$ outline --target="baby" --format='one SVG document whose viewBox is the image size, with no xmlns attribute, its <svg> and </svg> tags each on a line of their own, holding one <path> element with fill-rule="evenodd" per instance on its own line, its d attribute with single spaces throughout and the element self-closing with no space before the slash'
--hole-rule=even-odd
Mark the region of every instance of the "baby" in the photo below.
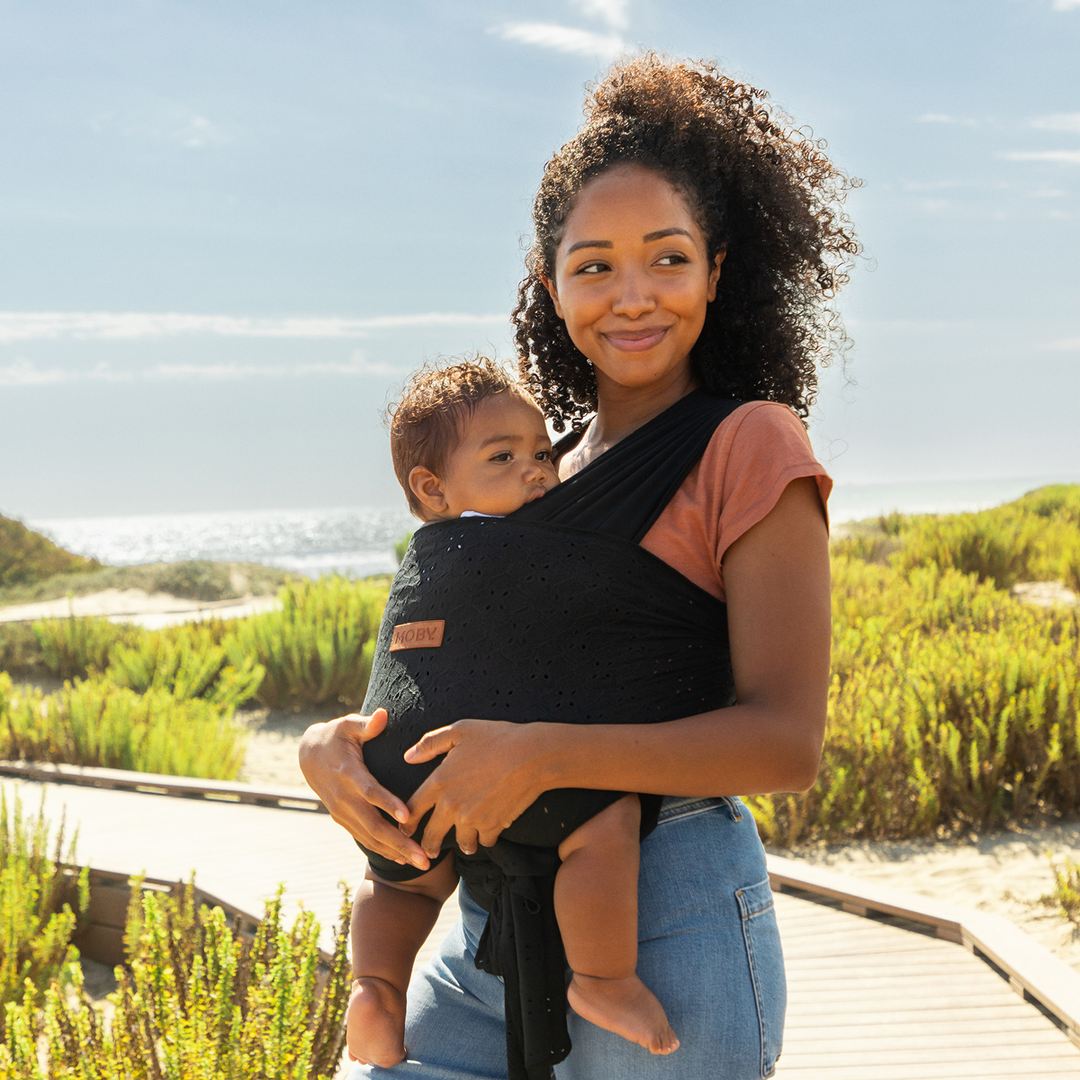
<svg viewBox="0 0 1080 1080">
<path fill-rule="evenodd" d="M 559 482 L 541 409 L 510 373 L 492 361 L 482 360 L 422 371 L 411 380 L 393 414 L 390 440 L 395 470 L 413 513 L 426 523 L 471 515 L 504 516 L 545 494 Z M 555 880 L 555 909 L 572 978 L 566 994 L 571 1007 L 587 1020 L 643 1046 L 655 1054 L 670 1054 L 679 1044 L 660 1003 L 636 975 L 640 799 L 627 794 L 576 829 L 557 847 L 561 864 Z M 458 885 L 452 857 L 407 880 L 384 880 L 370 870 L 354 901 L 351 934 L 354 977 L 347 1018 L 349 1056 L 354 1060 L 389 1068 L 404 1059 L 405 997 L 416 954 L 434 925 L 442 905 Z"/>
</svg>

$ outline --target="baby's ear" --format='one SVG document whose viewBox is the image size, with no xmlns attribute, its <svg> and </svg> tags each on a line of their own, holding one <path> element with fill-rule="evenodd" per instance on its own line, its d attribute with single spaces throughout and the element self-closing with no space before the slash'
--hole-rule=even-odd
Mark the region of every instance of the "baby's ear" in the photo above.
<svg viewBox="0 0 1080 1080">
<path fill-rule="evenodd" d="M 436 518 L 440 517 L 448 511 L 448 501 L 444 491 L 442 482 L 431 470 L 421 466 L 412 468 L 408 479 L 410 489 L 414 496 L 431 515 Z"/>
</svg>

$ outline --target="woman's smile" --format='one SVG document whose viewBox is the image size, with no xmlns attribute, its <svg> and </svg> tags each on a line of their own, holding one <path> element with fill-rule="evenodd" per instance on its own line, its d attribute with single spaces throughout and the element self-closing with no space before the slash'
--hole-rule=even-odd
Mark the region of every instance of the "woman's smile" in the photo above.
<svg viewBox="0 0 1080 1080">
<path fill-rule="evenodd" d="M 615 348 L 627 352 L 641 352 L 649 350 L 659 343 L 668 331 L 670 327 L 650 327 L 637 330 L 628 329 L 602 332 L 602 336 Z"/>
</svg>

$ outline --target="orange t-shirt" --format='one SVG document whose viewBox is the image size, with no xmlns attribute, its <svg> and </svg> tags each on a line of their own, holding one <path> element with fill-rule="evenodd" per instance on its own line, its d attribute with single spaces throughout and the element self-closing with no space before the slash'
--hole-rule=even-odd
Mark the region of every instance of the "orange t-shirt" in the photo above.
<svg viewBox="0 0 1080 1080">
<path fill-rule="evenodd" d="M 756 400 L 742 405 L 720 423 L 701 458 L 640 544 L 719 600 L 725 599 L 721 562 L 728 547 L 770 512 L 791 480 L 814 476 L 824 509 L 833 483 L 814 455 L 802 422 L 787 405 Z"/>
</svg>

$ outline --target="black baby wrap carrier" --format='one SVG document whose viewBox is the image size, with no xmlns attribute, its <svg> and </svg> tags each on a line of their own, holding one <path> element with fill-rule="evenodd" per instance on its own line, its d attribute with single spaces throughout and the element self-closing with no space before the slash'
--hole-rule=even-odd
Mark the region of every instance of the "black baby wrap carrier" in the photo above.
<svg viewBox="0 0 1080 1080">
<path fill-rule="evenodd" d="M 414 535 L 393 583 L 382 624 L 363 713 L 384 706 L 390 715 L 385 732 L 364 746 L 365 763 L 379 782 L 406 801 L 440 761 L 409 766 L 401 755 L 425 733 L 463 718 L 532 722 L 631 724 L 670 721 L 730 705 L 734 701 L 725 606 L 638 544 L 697 462 L 719 423 L 740 403 L 692 392 L 553 490 L 506 518 L 468 518 L 428 524 Z M 494 846 L 467 857 L 455 850 L 456 866 L 472 896 L 490 915 L 475 959 L 478 968 L 504 977 L 509 1080 L 546 1080 L 571 1050 L 566 1021 L 566 961 L 552 903 L 558 846 L 574 830 L 625 793 L 576 789 L 547 792 L 507 829 Z M 420 873 L 368 852 L 372 870 L 388 880 L 403 880 Z M 643 834 L 655 824 L 660 796 L 643 798 Z"/>
</svg>

